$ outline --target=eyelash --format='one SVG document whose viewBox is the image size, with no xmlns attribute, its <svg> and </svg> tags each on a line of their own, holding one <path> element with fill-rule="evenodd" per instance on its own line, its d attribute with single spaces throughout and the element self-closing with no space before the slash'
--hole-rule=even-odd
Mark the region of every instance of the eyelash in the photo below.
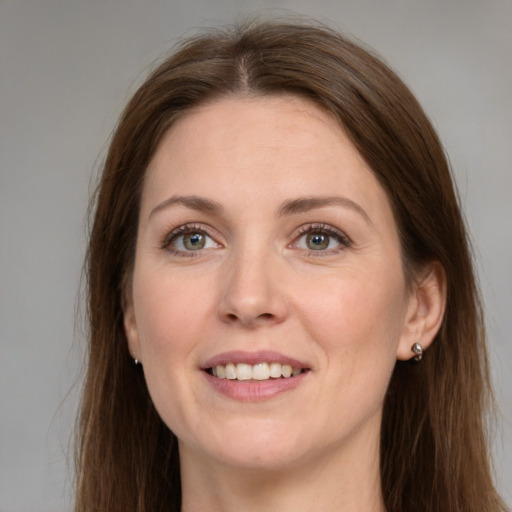
<svg viewBox="0 0 512 512">
<path fill-rule="evenodd" d="M 294 239 L 290 246 L 296 245 L 301 238 L 309 234 L 320 234 L 335 238 L 339 244 L 336 248 L 324 250 L 308 250 L 308 256 L 315 257 L 330 256 L 338 253 L 353 245 L 352 241 L 346 234 L 330 225 L 322 223 L 315 223 L 302 226 L 298 231 L 297 235 Z"/>
<path fill-rule="evenodd" d="M 323 250 L 304 250 L 308 252 L 308 256 L 315 257 L 321 257 L 336 254 L 351 246 L 352 242 L 350 238 L 341 231 L 327 224 L 322 223 L 306 224 L 299 228 L 293 240 L 287 247 L 293 248 L 303 236 L 310 234 L 320 234 L 335 238 L 339 244 L 336 248 Z M 173 245 L 179 237 L 188 234 L 200 233 L 215 241 L 215 237 L 210 234 L 210 229 L 208 226 L 196 224 L 185 224 L 173 230 L 165 236 L 161 244 L 161 249 L 171 252 L 171 254 L 182 257 L 199 257 L 202 251 L 200 248 L 197 251 L 191 250 L 186 251 L 174 248 Z"/>
<path fill-rule="evenodd" d="M 186 257 L 196 257 L 200 256 L 201 250 L 193 251 L 194 250 L 185 251 L 174 248 L 172 244 L 181 236 L 188 234 L 200 233 L 214 240 L 214 237 L 209 234 L 210 229 L 207 226 L 195 224 L 185 224 L 173 230 L 168 234 L 164 238 L 161 245 L 161 248 L 170 252 L 175 256 Z"/>
</svg>

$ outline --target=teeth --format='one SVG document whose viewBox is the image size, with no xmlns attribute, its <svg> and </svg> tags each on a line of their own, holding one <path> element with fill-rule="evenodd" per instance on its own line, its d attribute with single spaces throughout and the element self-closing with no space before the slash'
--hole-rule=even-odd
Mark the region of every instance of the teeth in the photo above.
<svg viewBox="0 0 512 512">
<path fill-rule="evenodd" d="M 282 370 L 282 376 L 286 378 L 290 377 L 292 374 L 292 367 L 289 365 L 283 365 Z"/>
<path fill-rule="evenodd" d="M 226 371 L 224 366 L 220 365 L 215 367 L 215 371 L 214 375 L 219 378 L 226 378 Z M 216 372 L 216 376 L 215 374 Z"/>
<path fill-rule="evenodd" d="M 282 365 L 274 362 L 275 363 L 271 363 L 270 368 L 270 377 L 275 378 L 280 378 L 282 374 L 281 369 L 282 371 Z"/>
<path fill-rule="evenodd" d="M 302 368 L 294 368 L 290 365 L 282 365 L 276 362 L 269 363 L 264 362 L 253 365 L 243 363 L 220 365 L 211 368 L 211 372 L 214 376 L 222 379 L 237 380 L 260 380 L 258 381 L 268 380 L 271 378 L 285 378 L 294 377 L 298 375 L 302 372 Z"/>
<path fill-rule="evenodd" d="M 236 368 L 234 364 L 230 363 L 226 365 L 225 372 L 226 379 L 233 380 L 237 378 Z M 217 367 L 217 373 L 218 371 L 218 365 Z"/>
<path fill-rule="evenodd" d="M 251 380 L 252 378 L 252 366 L 248 364 L 242 363 L 238 363 L 236 366 L 236 371 L 237 379 L 240 380 Z"/>
<path fill-rule="evenodd" d="M 270 377 L 270 369 L 268 364 L 266 363 L 260 363 L 258 364 L 253 366 L 252 369 L 252 378 L 256 380 L 268 380 Z"/>
</svg>

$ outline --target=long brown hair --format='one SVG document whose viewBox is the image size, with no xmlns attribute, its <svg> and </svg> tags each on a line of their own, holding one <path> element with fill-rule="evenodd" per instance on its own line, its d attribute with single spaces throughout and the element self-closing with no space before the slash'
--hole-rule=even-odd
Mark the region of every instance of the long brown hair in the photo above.
<svg viewBox="0 0 512 512">
<path fill-rule="evenodd" d="M 88 279 L 89 357 L 77 433 L 76 460 L 76 512 L 109 511 L 153 512 L 180 509 L 180 477 L 176 438 L 162 422 L 151 403 L 141 370 L 132 363 L 123 327 L 123 303 L 133 265 L 141 190 L 145 171 L 163 134 L 177 118 L 198 105 L 227 95 L 271 95 L 289 93 L 308 98 L 334 114 L 386 191 L 398 225 L 406 277 L 413 280 L 415 270 L 428 262 L 439 261 L 447 277 L 447 308 L 441 329 L 420 365 L 397 362 L 384 406 L 381 441 L 381 473 L 383 498 L 388 511 L 496 512 L 506 509 L 493 488 L 486 435 L 486 415 L 491 398 L 481 309 L 465 230 L 444 152 L 435 132 L 415 98 L 397 76 L 369 52 L 323 25 L 295 23 L 258 23 L 223 31 L 215 31 L 190 39 L 152 73 L 129 102 L 114 133 L 92 209 L 94 216 L 86 265 Z"/>
</svg>

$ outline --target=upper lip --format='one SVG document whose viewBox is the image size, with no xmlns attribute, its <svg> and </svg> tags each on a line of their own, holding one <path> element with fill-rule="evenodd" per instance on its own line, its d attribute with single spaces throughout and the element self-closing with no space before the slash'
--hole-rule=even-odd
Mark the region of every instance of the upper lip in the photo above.
<svg viewBox="0 0 512 512">
<path fill-rule="evenodd" d="M 270 350 L 266 350 L 251 352 L 238 350 L 236 351 L 231 351 L 218 354 L 207 360 L 201 367 L 203 370 L 214 367 L 218 365 L 226 365 L 230 363 L 243 363 L 253 365 L 266 362 L 269 363 L 275 362 L 284 365 L 289 365 L 293 368 L 298 368 L 307 369 L 310 367 L 305 363 L 300 361 L 292 357 Z"/>
</svg>

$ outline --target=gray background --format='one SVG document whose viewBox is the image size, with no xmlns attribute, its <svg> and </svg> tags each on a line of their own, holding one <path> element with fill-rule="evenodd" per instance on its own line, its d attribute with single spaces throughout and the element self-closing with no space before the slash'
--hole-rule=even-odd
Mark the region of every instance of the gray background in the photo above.
<svg viewBox="0 0 512 512">
<path fill-rule="evenodd" d="M 0 0 L 0 445 L 0 512 L 54 512 L 70 510 L 72 464 L 67 460 L 78 392 L 76 382 L 83 352 L 81 331 L 74 328 L 76 300 L 85 242 L 85 214 L 91 178 L 104 157 L 108 139 L 121 108 L 143 78 L 149 66 L 181 36 L 260 10 L 272 15 L 292 12 L 314 15 L 373 46 L 408 83 L 435 123 L 450 156 L 473 239 L 487 313 L 493 374 L 502 416 L 494 444 L 499 485 L 508 502 L 512 502 L 512 236 L 512 97 L 512 0 L 363 0 L 265 1 L 77 0 Z"/>
</svg>

